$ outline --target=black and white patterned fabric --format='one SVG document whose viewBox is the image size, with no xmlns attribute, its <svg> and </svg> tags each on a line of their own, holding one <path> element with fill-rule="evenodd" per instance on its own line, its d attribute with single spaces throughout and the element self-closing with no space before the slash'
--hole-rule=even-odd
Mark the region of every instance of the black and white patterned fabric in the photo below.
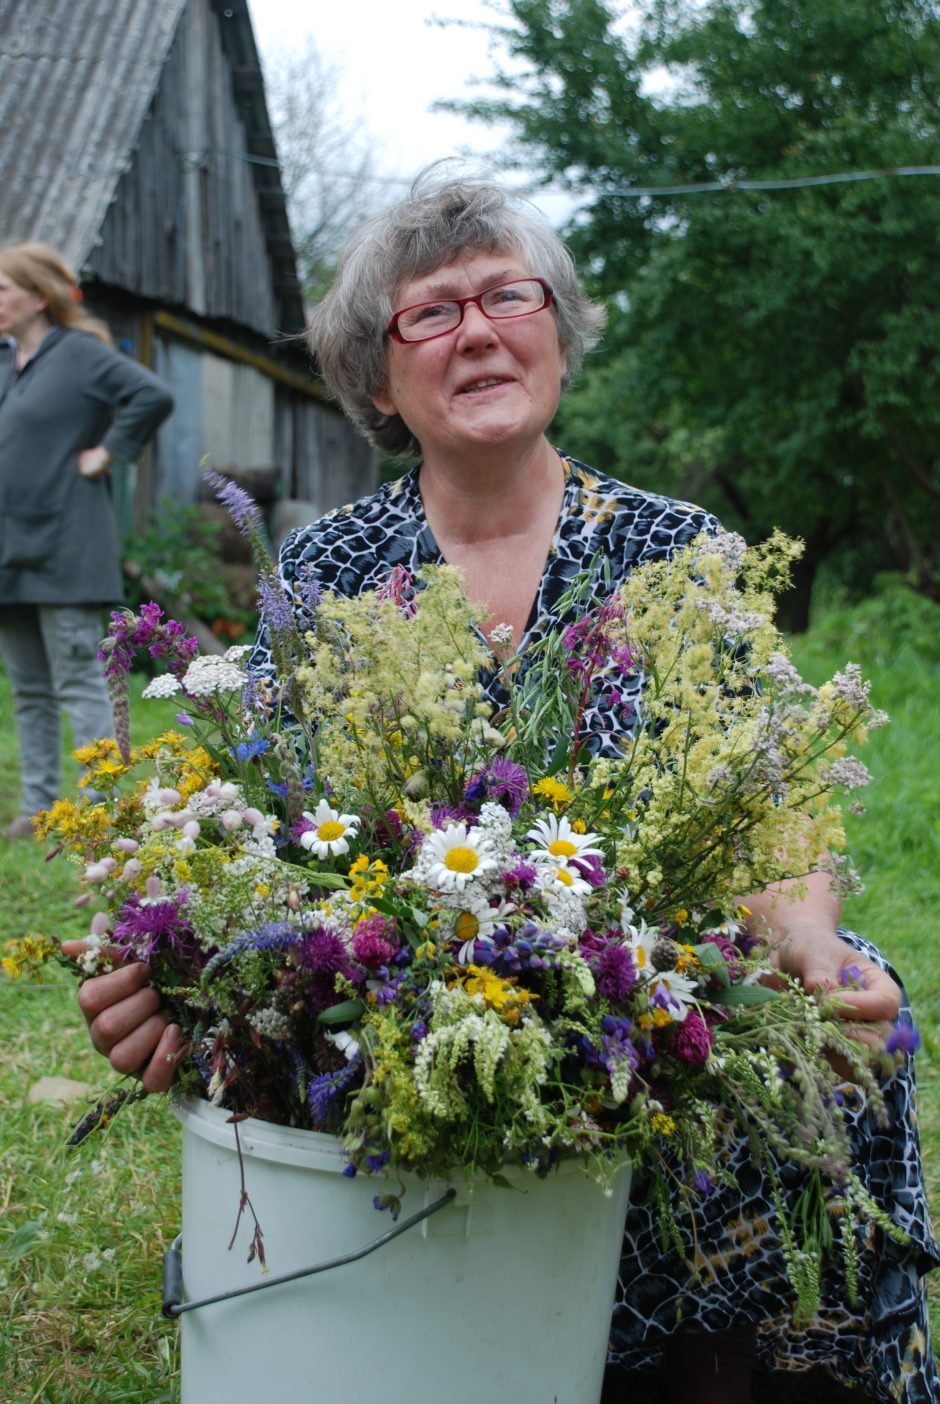
<svg viewBox="0 0 940 1404">
<path fill-rule="evenodd" d="M 859 1105 L 851 1113 L 856 1170 L 869 1190 L 911 1238 L 901 1247 L 875 1227 L 861 1246 L 857 1302 L 849 1303 L 836 1273 L 825 1282 L 821 1307 L 810 1325 L 797 1331 L 791 1321 L 791 1301 L 767 1183 L 731 1126 L 727 1130 L 732 1182 L 701 1203 L 695 1227 L 683 1220 L 683 1253 L 664 1248 L 656 1215 L 643 1205 L 643 1181 L 637 1180 L 626 1224 L 621 1274 L 612 1323 L 609 1364 L 613 1372 L 655 1369 L 678 1326 L 712 1332 L 753 1322 L 758 1328 L 758 1367 L 798 1372 L 823 1364 L 840 1383 L 863 1386 L 871 1398 L 889 1404 L 936 1404 L 940 1393 L 929 1337 L 924 1275 L 940 1263 L 940 1253 L 931 1228 L 920 1158 L 911 1060 L 893 1073 L 885 1090 L 891 1125 L 884 1129 Z M 702 509 L 629 487 L 563 457 L 566 479 L 562 511 L 520 650 L 532 650 L 548 631 L 575 620 L 563 618 L 557 606 L 572 578 L 594 564 L 598 594 L 609 592 L 640 562 L 662 558 L 703 531 L 715 532 L 719 523 Z M 322 587 L 352 596 L 383 585 L 396 565 L 411 572 L 443 560 L 424 514 L 416 468 L 362 502 L 337 510 L 287 538 L 281 553 L 281 574 L 290 593 L 299 593 L 311 567 Z M 615 753 L 623 728 L 623 714 L 591 717 L 596 750 Z M 263 627 L 251 661 L 255 670 L 271 671 L 270 655 Z M 778 1170 L 786 1192 L 796 1198 L 803 1177 L 784 1165 Z M 881 953 L 852 932 L 841 933 L 849 943 L 889 968 Z M 505 701 L 492 677 L 483 680 L 497 708 Z M 608 563 L 609 575 L 603 584 L 599 557 Z M 906 1000 L 901 1019 L 911 1021 Z M 516 680 L 524 680 L 525 657 Z"/>
</svg>

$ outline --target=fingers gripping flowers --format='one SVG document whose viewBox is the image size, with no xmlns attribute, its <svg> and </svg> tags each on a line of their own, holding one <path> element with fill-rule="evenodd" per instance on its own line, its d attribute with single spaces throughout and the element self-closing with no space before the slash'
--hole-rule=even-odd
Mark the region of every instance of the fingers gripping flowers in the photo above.
<svg viewBox="0 0 940 1404">
<path fill-rule="evenodd" d="M 782 544 L 751 554 L 703 542 L 660 565 L 639 568 L 593 627 L 591 602 L 572 587 L 564 624 L 515 691 L 511 661 L 489 655 L 456 573 L 445 566 L 352 600 L 321 593 L 309 579 L 291 617 L 280 616 L 276 679 L 250 678 L 242 655 L 199 661 L 161 621 L 116 623 L 110 657 L 124 663 L 161 628 L 193 725 L 141 749 L 90 757 L 105 804 L 52 810 L 43 822 L 80 860 L 95 940 L 143 955 L 188 1042 L 179 1085 L 239 1113 L 342 1134 L 352 1168 L 444 1174 L 457 1166 L 494 1173 L 508 1160 L 545 1171 L 562 1156 L 578 1156 L 602 1178 L 625 1158 L 702 1185 L 722 1173 L 711 1138 L 716 1105 L 731 1105 L 746 1128 L 847 1182 L 849 1157 L 825 1051 L 849 1057 L 877 1107 L 877 1093 L 861 1054 L 816 1000 L 761 988 L 762 957 L 741 928 L 735 895 L 826 863 L 841 834 L 829 790 L 860 778 L 840 757 L 873 718 L 857 680 L 807 692 L 779 662 L 783 641 L 768 619 L 769 586 L 790 558 Z M 592 758 L 579 732 L 596 690 L 621 685 L 631 669 L 646 681 L 619 759 Z M 497 715 L 480 682 L 488 673 L 508 680 L 509 709 Z M 584 667 L 570 668 L 572 629 L 592 646 Z M 814 1116 L 811 1145 L 804 1134 L 808 1104 Z"/>
</svg>

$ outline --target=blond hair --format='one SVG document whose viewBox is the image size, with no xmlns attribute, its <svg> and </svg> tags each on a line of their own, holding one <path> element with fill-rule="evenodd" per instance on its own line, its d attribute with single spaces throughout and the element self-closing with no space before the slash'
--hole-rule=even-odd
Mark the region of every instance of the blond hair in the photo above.
<svg viewBox="0 0 940 1404">
<path fill-rule="evenodd" d="M 113 344 L 111 335 L 105 323 L 89 315 L 81 305 L 81 293 L 78 276 L 58 253 L 49 246 L 38 242 L 29 242 L 0 249 L 0 271 L 20 287 L 43 298 L 49 319 L 57 325 L 86 332 L 109 345 Z"/>
</svg>

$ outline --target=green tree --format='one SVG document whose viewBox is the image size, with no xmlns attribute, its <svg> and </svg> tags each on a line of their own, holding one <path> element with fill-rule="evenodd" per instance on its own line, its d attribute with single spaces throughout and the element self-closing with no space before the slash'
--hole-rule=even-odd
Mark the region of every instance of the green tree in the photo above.
<svg viewBox="0 0 940 1404">
<path fill-rule="evenodd" d="M 516 133 L 516 157 L 584 199 L 567 235 L 582 268 L 613 309 L 605 344 L 561 409 L 559 437 L 571 451 L 627 479 L 698 499 L 754 540 L 778 525 L 808 542 L 791 623 L 805 625 L 812 582 L 821 567 L 862 593 L 876 570 L 900 569 L 918 590 L 940 599 L 940 258 L 940 177 L 900 175 L 775 190 L 636 196 L 633 187 L 779 180 L 940 164 L 940 22 L 937 4 L 922 0 L 650 0 L 628 9 L 592 0 L 506 0 L 498 35 L 511 60 L 496 74 L 497 96 L 468 107 L 478 117 L 509 119 Z"/>
</svg>

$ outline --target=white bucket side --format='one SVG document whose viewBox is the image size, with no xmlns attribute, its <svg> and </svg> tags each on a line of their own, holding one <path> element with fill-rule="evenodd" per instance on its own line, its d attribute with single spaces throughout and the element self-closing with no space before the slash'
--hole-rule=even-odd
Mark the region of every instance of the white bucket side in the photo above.
<svg viewBox="0 0 940 1404">
<path fill-rule="evenodd" d="M 335 1399 L 366 1400 L 379 1387 L 385 1398 L 416 1404 L 476 1404 L 487 1395 L 524 1404 L 598 1404 L 630 1177 L 623 1171 L 609 1196 L 571 1164 L 543 1181 L 520 1170 L 512 1190 L 481 1182 L 458 1184 L 458 1200 L 364 1259 L 312 1277 L 182 1315 L 182 1404 L 255 1404 L 259 1397 L 285 1404 L 335 1404 Z M 379 1176 L 345 1177 L 341 1143 L 329 1136 L 247 1120 L 239 1124 L 247 1190 L 261 1225 L 271 1276 L 278 1276 L 358 1249 L 393 1226 L 388 1215 L 375 1212 L 372 1196 L 398 1187 Z M 228 1114 L 199 1101 L 174 1108 L 183 1126 L 183 1300 L 193 1300 L 261 1280 L 258 1263 L 246 1264 L 251 1215 L 244 1215 L 234 1249 L 227 1251 L 239 1204 L 240 1172 Z M 447 1186 L 406 1177 L 405 1218 L 438 1197 Z"/>
</svg>

